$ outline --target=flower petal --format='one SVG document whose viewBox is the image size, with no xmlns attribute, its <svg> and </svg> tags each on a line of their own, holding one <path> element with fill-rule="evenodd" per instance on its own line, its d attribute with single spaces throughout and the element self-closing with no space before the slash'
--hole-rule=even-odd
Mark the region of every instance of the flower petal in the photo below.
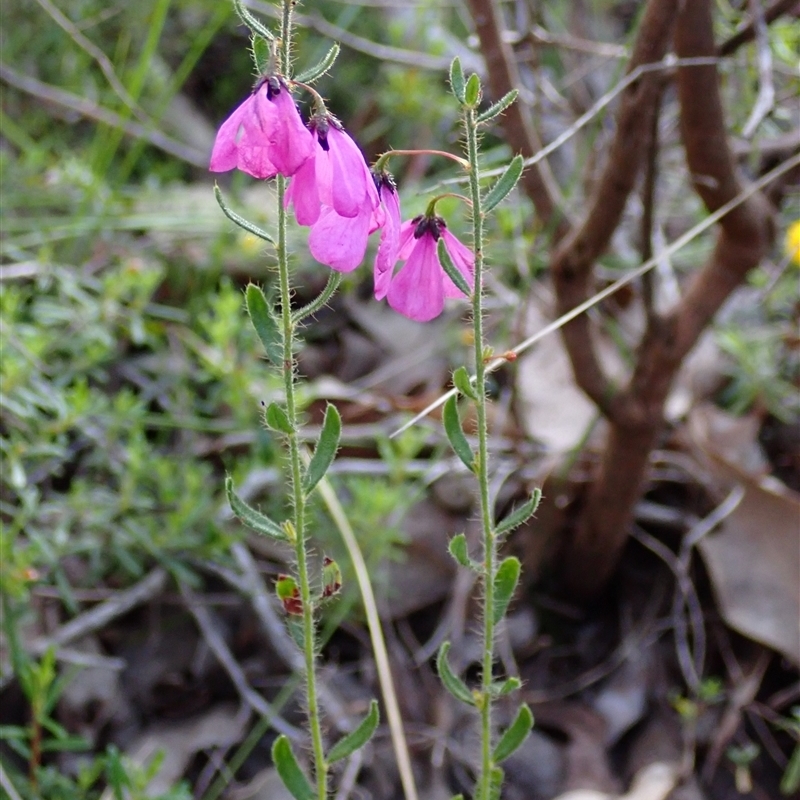
<svg viewBox="0 0 800 800">
<path fill-rule="evenodd" d="M 457 269 L 461 272 L 470 287 L 474 284 L 474 253 L 445 228 L 440 231 L 448 253 Z M 449 298 L 462 298 L 466 296 L 455 285 L 446 273 L 443 274 L 445 296 Z"/>
<path fill-rule="evenodd" d="M 285 197 L 285 206 L 294 205 L 296 221 L 301 225 L 313 225 L 318 219 L 320 215 L 321 203 L 319 195 L 317 177 L 317 161 L 324 157 L 324 152 L 317 146 L 317 154 L 305 162 L 291 178 Z"/>
<path fill-rule="evenodd" d="M 331 180 L 332 206 L 339 215 L 345 217 L 354 217 L 360 213 L 363 206 L 368 203 L 370 212 L 378 207 L 379 202 L 372 178 L 361 151 L 349 135 L 331 125 L 327 134 L 329 148 L 328 152 L 332 170 Z"/>
<path fill-rule="evenodd" d="M 366 208 L 355 217 L 343 217 L 330 207 L 322 206 L 320 217 L 312 227 L 309 239 L 309 248 L 312 255 L 317 261 L 339 271 L 346 272 L 354 270 L 363 260 L 366 251 L 371 215 L 371 210 Z"/>
<path fill-rule="evenodd" d="M 383 185 L 380 194 L 384 211 L 384 217 L 379 246 L 376 254 L 375 265 L 376 272 L 384 272 L 393 268 L 397 260 L 400 247 L 400 231 L 401 223 L 399 199 L 398 192 L 387 185 Z"/>
<path fill-rule="evenodd" d="M 238 164 L 238 145 L 243 118 L 253 113 L 251 106 L 254 100 L 252 95 L 237 107 L 221 126 L 216 137 L 210 159 L 209 170 L 215 172 L 223 172 L 236 168 Z"/>
<path fill-rule="evenodd" d="M 398 247 L 398 259 L 402 261 L 407 260 L 417 241 L 414 237 L 414 232 L 418 221 L 412 220 L 408 220 L 400 225 Z"/>
<path fill-rule="evenodd" d="M 411 252 L 406 263 L 392 281 L 387 294 L 389 305 L 400 313 L 415 321 L 430 321 L 442 312 L 444 305 L 443 273 L 436 252 L 436 243 L 431 234 L 426 232 L 416 243 Z"/>
<path fill-rule="evenodd" d="M 315 155 L 317 146 L 311 133 L 304 124 L 289 90 L 284 86 L 279 93 L 266 102 L 273 104 L 276 114 L 276 119 L 269 137 L 272 161 L 283 175 L 288 176 L 294 175 L 304 163 Z"/>
</svg>

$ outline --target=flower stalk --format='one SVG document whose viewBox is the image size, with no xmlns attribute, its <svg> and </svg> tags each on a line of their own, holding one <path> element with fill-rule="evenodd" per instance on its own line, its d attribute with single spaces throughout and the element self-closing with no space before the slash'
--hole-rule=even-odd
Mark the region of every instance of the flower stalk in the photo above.
<svg viewBox="0 0 800 800">
<path fill-rule="evenodd" d="M 295 325 L 291 309 L 291 288 L 287 241 L 286 178 L 279 174 L 277 178 L 277 251 L 280 303 L 280 324 L 282 329 L 283 349 L 282 370 L 285 394 L 286 411 L 291 431 L 288 435 L 293 522 L 296 534 L 295 555 L 302 610 L 303 650 L 305 665 L 307 716 L 312 745 L 312 766 L 318 800 L 326 800 L 328 767 L 325 757 L 316 678 L 316 640 L 315 603 L 312 597 L 308 566 L 308 550 L 306 532 L 306 495 L 303 485 L 303 471 L 298 434 L 298 417 L 295 390 L 294 337 Z M 291 68 L 292 22 L 293 0 L 282 0 L 280 66 L 282 74 L 289 79 Z"/>
<path fill-rule="evenodd" d="M 476 472 L 478 481 L 483 553 L 482 563 L 483 613 L 484 624 L 482 654 L 480 718 L 481 750 L 481 765 L 477 795 L 480 800 L 489 800 L 492 769 L 492 701 L 491 690 L 495 632 L 494 613 L 494 584 L 497 556 L 496 538 L 493 529 L 489 490 L 487 404 L 485 385 L 485 372 L 482 291 L 484 219 L 482 209 L 478 155 L 478 126 L 474 107 L 465 105 L 463 115 L 467 155 L 470 167 L 468 173 L 472 212 L 472 230 L 474 258 L 474 281 L 472 297 L 472 312 L 475 368 L 476 410 L 478 449 L 476 461 Z"/>
</svg>

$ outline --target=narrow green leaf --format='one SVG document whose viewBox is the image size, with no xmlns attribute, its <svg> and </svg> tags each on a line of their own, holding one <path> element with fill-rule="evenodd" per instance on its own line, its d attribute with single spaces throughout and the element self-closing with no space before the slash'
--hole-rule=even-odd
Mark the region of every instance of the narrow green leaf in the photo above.
<svg viewBox="0 0 800 800">
<path fill-rule="evenodd" d="M 325 287 L 318 297 L 308 303 L 300 308 L 292 312 L 291 318 L 293 323 L 296 324 L 315 313 L 327 304 L 341 283 L 343 275 L 337 271 L 331 270 Z"/>
<path fill-rule="evenodd" d="M 340 52 L 340 46 L 335 41 L 323 59 L 314 66 L 300 73 L 295 80 L 301 83 L 311 83 L 328 72 L 333 65 Z"/>
<path fill-rule="evenodd" d="M 270 41 L 274 40 L 274 35 L 259 21 L 251 15 L 241 0 L 232 0 L 237 13 L 245 25 L 249 27 L 253 33 L 257 34 Z"/>
<path fill-rule="evenodd" d="M 270 360 L 276 366 L 281 366 L 283 359 L 283 338 L 275 316 L 269 305 L 263 291 L 254 284 L 248 284 L 246 291 L 246 305 L 252 323 Z"/>
<path fill-rule="evenodd" d="M 533 726 L 533 715 L 527 704 L 523 704 L 519 709 L 515 718 L 511 725 L 502 735 L 494 750 L 492 758 L 495 763 L 499 763 L 505 760 L 519 748 L 528 736 Z"/>
<path fill-rule="evenodd" d="M 502 113 L 516 101 L 519 92 L 515 89 L 509 92 L 498 101 L 490 106 L 489 108 L 477 116 L 476 120 L 479 124 L 489 122 Z"/>
<path fill-rule="evenodd" d="M 456 397 L 452 396 L 446 402 L 443 409 L 443 422 L 446 434 L 455 452 L 462 461 L 471 471 L 475 471 L 475 457 L 461 426 L 460 418 L 458 413 Z"/>
<path fill-rule="evenodd" d="M 472 290 L 464 276 L 458 268 L 454 264 L 448 252 L 443 238 L 440 238 L 437 245 L 437 251 L 440 262 L 443 269 L 459 290 L 468 298 L 472 296 Z"/>
<path fill-rule="evenodd" d="M 504 773 L 501 767 L 493 766 L 490 771 L 489 792 L 488 794 L 489 800 L 500 800 L 500 796 L 504 777 Z"/>
<path fill-rule="evenodd" d="M 476 390 L 465 367 L 461 366 L 456 369 L 453 374 L 453 383 L 456 389 L 463 395 L 473 400 L 478 400 L 478 395 Z"/>
<path fill-rule="evenodd" d="M 272 244 L 275 243 L 272 236 L 254 224 L 245 219 L 228 207 L 218 186 L 215 183 L 214 190 L 215 197 L 224 214 L 233 222 L 238 226 L 257 237 Z"/>
<path fill-rule="evenodd" d="M 465 101 L 465 81 L 460 59 L 456 56 L 451 63 L 450 70 L 450 82 L 453 93 L 456 99 L 463 104 Z"/>
<path fill-rule="evenodd" d="M 518 155 L 512 159 L 505 171 L 484 197 L 482 203 L 482 209 L 484 213 L 488 213 L 504 200 L 516 185 L 524 169 L 524 162 L 522 156 Z"/>
<path fill-rule="evenodd" d="M 464 95 L 464 104 L 473 108 L 479 104 L 481 97 L 481 87 L 480 80 L 477 74 L 473 73 L 467 80 Z"/>
<path fill-rule="evenodd" d="M 459 794 L 452 797 L 451 800 L 464 800 L 463 794 Z"/>
<path fill-rule="evenodd" d="M 462 566 L 475 569 L 476 563 L 469 557 L 468 552 L 466 537 L 464 533 L 460 533 L 453 537 L 449 542 L 448 549 L 452 557 Z"/>
<path fill-rule="evenodd" d="M 316 795 L 308 779 L 302 770 L 295 756 L 289 739 L 283 733 L 275 741 L 272 748 L 272 758 L 279 775 L 286 788 L 296 800 L 316 800 Z"/>
<path fill-rule="evenodd" d="M 320 436 L 313 455 L 306 470 L 303 480 L 303 488 L 306 494 L 310 493 L 324 476 L 332 463 L 338 449 L 341 431 L 341 419 L 337 408 L 328 403 Z"/>
<path fill-rule="evenodd" d="M 255 34 L 251 36 L 251 53 L 256 69 L 257 75 L 264 75 L 268 71 L 272 54 L 272 46 L 270 42 L 261 36 Z"/>
<path fill-rule="evenodd" d="M 227 476 L 225 482 L 225 488 L 229 504 L 236 517 L 248 527 L 261 534 L 276 540 L 286 542 L 288 538 L 282 528 L 268 517 L 256 510 L 240 499 L 234 490 L 232 477 Z"/>
<path fill-rule="evenodd" d="M 502 535 L 515 529 L 529 519 L 535 513 L 542 496 L 540 488 L 536 488 L 533 493 L 530 499 L 520 506 L 515 509 L 496 526 L 495 535 Z"/>
<path fill-rule="evenodd" d="M 372 737 L 379 722 L 378 701 L 372 700 L 370 704 L 369 712 L 355 730 L 345 736 L 336 743 L 327 755 L 327 761 L 331 763 L 345 758 L 365 745 Z"/>
<path fill-rule="evenodd" d="M 287 414 L 283 408 L 275 402 L 271 402 L 268 406 L 265 413 L 265 420 L 267 425 L 274 430 L 289 435 L 293 434 L 293 429 Z"/>
<path fill-rule="evenodd" d="M 446 689 L 458 700 L 470 706 L 475 706 L 475 699 L 472 693 L 463 681 L 454 674 L 447 659 L 447 654 L 451 645 L 450 642 L 444 642 L 441 646 L 437 658 L 437 670 L 440 678 Z"/>
<path fill-rule="evenodd" d="M 521 565 L 518 558 L 512 556 L 503 560 L 499 566 L 494 581 L 494 590 L 495 598 L 493 618 L 495 625 L 504 617 L 518 582 Z"/>
<path fill-rule="evenodd" d="M 521 682 L 519 678 L 515 677 L 510 677 L 504 681 L 491 684 L 490 690 L 493 697 L 501 697 L 507 695 L 520 688 Z"/>
</svg>

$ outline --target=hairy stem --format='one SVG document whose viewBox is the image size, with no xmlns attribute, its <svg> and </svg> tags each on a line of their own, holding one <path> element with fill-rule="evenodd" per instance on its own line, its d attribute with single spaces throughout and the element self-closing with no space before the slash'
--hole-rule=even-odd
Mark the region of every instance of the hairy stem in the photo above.
<svg viewBox="0 0 800 800">
<path fill-rule="evenodd" d="M 302 483 L 302 469 L 298 425 L 293 348 L 295 323 L 291 312 L 291 291 L 287 247 L 287 213 L 285 208 L 286 178 L 278 174 L 277 180 L 278 237 L 277 248 L 283 340 L 283 362 L 282 369 L 286 399 L 286 410 L 291 430 L 288 438 L 290 462 L 290 481 L 294 515 L 293 520 L 296 534 L 295 553 L 302 608 L 303 645 L 306 676 L 306 697 L 308 721 L 311 735 L 313 768 L 317 786 L 318 800 L 326 800 L 328 766 L 325 760 L 316 682 L 316 630 L 308 567 L 308 554 L 305 529 L 306 496 Z M 293 1 L 284 0 L 281 21 L 281 72 L 286 79 L 290 78 Z"/>
<path fill-rule="evenodd" d="M 295 552 L 302 607 L 303 640 L 306 676 L 306 694 L 308 719 L 312 742 L 313 760 L 319 800 L 325 800 L 327 793 L 327 766 L 325 762 L 315 673 L 316 651 L 316 633 L 313 602 L 308 571 L 308 557 L 305 529 L 306 498 L 302 483 L 302 471 L 300 445 L 297 432 L 298 426 L 293 352 L 294 326 L 291 311 L 291 296 L 286 239 L 286 213 L 284 206 L 286 179 L 282 176 L 277 176 L 278 198 L 278 242 L 277 246 L 284 353 L 282 369 L 286 399 L 286 410 L 292 432 L 288 435 L 291 491 L 294 512 L 293 521 L 296 533 Z"/>
<path fill-rule="evenodd" d="M 469 170 L 470 195 L 472 203 L 473 243 L 475 258 L 473 300 L 473 324 L 477 398 L 476 402 L 478 437 L 477 474 L 479 485 L 480 509 L 483 532 L 483 606 L 484 632 L 481 682 L 481 766 L 477 794 L 478 800 L 489 800 L 490 793 L 492 764 L 491 687 L 494 656 L 494 583 L 497 556 L 490 504 L 488 464 L 488 438 L 485 383 L 486 367 L 484 352 L 482 297 L 483 247 L 483 218 L 479 183 L 478 136 L 475 109 L 466 108 L 464 114 Z"/>
</svg>

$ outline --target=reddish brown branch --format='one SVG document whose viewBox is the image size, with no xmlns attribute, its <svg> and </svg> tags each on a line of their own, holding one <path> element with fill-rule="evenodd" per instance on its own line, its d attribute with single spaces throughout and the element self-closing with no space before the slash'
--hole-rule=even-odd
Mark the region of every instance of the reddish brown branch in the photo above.
<svg viewBox="0 0 800 800">
<path fill-rule="evenodd" d="M 663 77 L 657 73 L 646 73 L 634 82 L 623 92 L 617 117 L 617 128 L 602 175 L 597 184 L 584 221 L 563 240 L 554 253 L 551 264 L 558 301 L 558 312 L 563 314 L 583 302 L 589 294 L 592 265 L 606 248 L 620 221 L 629 196 L 635 185 L 647 148 Z M 562 335 L 569 354 L 577 383 L 607 416 L 614 414 L 613 389 L 599 362 L 592 340 L 588 318 L 584 314 L 562 328 Z M 650 0 L 641 23 L 628 71 L 641 65 L 661 61 L 666 53 L 678 6 L 677 0 Z"/>
<path fill-rule="evenodd" d="M 635 370 L 629 387 L 615 398 L 610 435 L 599 474 L 590 490 L 584 512 L 576 530 L 566 571 L 566 582 L 574 593 L 585 598 L 593 596 L 607 584 L 626 541 L 634 505 L 640 494 L 650 452 L 663 426 L 663 406 L 679 366 L 721 305 L 765 254 L 773 237 L 772 209 L 762 194 L 755 194 L 721 219 L 718 239 L 712 256 L 692 282 L 677 309 L 665 319 L 653 318 L 639 349 Z M 711 212 L 732 199 L 742 191 L 727 140 L 716 66 L 679 67 L 677 81 L 681 112 L 681 132 L 694 187 Z M 694 0 L 681 6 L 675 34 L 675 53 L 682 58 L 707 56 L 715 53 L 710 0 Z"/>
<path fill-rule="evenodd" d="M 522 87 L 514 55 L 503 35 L 502 15 L 495 0 L 469 0 L 469 5 L 486 63 L 491 93 L 495 99 L 499 99 L 510 91 Z M 523 174 L 521 183 L 544 225 L 552 228 L 557 239 L 565 235 L 569 227 L 558 202 L 560 193 L 546 160 L 527 168 Z M 522 103 L 517 101 L 504 113 L 501 122 L 505 137 L 513 150 L 526 158 L 532 156 L 542 149 L 542 144 L 529 114 Z"/>
</svg>

